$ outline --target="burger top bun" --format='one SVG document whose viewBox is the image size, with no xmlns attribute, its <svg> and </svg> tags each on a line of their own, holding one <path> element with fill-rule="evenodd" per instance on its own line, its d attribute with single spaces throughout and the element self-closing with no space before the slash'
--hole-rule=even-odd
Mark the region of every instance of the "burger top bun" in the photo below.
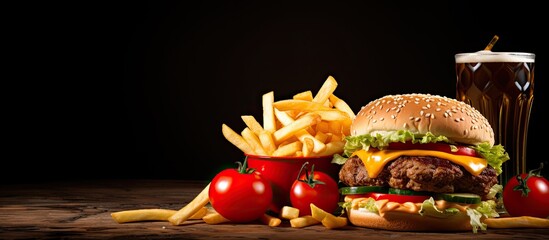
<svg viewBox="0 0 549 240">
<path fill-rule="evenodd" d="M 388 95 L 372 101 L 363 107 L 358 113 L 351 126 L 351 135 L 375 134 L 377 132 L 407 130 L 415 133 L 424 134 L 428 132 L 437 135 L 442 135 L 453 141 L 466 144 L 477 145 L 483 142 L 488 142 L 492 147 L 494 144 L 494 132 L 487 119 L 477 110 L 464 102 L 454 99 L 437 95 L 425 94 L 402 94 L 400 95 Z"/>
</svg>

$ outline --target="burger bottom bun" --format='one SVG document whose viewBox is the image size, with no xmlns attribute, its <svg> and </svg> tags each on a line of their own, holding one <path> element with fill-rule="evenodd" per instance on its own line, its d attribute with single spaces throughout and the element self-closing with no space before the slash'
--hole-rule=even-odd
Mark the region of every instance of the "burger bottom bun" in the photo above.
<svg viewBox="0 0 549 240">
<path fill-rule="evenodd" d="M 383 217 L 374 213 L 363 211 L 356 209 L 350 209 L 347 213 L 349 221 L 354 225 L 362 227 L 398 231 L 411 231 L 434 232 L 447 232 L 470 231 L 472 230 L 469 217 L 466 213 L 456 215 L 448 218 L 438 218 L 427 216 L 423 216 L 416 213 L 392 212 L 386 212 Z"/>
</svg>

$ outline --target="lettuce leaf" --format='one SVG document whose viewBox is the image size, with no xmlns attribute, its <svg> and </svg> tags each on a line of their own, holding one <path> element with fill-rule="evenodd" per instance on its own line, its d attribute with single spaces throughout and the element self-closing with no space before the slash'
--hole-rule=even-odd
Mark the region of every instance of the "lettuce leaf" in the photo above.
<svg viewBox="0 0 549 240">
<path fill-rule="evenodd" d="M 340 164 L 344 164 L 347 159 L 356 151 L 363 149 L 367 151 L 371 147 L 382 149 L 386 148 L 391 142 L 404 142 L 421 143 L 429 143 L 444 142 L 450 144 L 457 144 L 444 136 L 437 136 L 429 132 L 425 134 L 419 134 L 413 133 L 407 130 L 401 130 L 397 131 L 380 131 L 375 133 L 356 136 L 347 136 L 343 154 L 334 154 L 332 161 L 332 163 Z M 474 149 L 484 158 L 488 161 L 486 162 L 495 169 L 498 175 L 502 172 L 501 165 L 510 158 L 502 145 L 496 145 L 492 146 L 488 143 L 483 143 L 476 146 L 470 146 Z"/>
<path fill-rule="evenodd" d="M 483 201 L 475 208 L 466 208 L 466 213 L 470 219 L 470 223 L 472 227 L 473 232 L 477 233 L 479 229 L 485 231 L 488 225 L 484 223 L 481 220 L 482 217 L 488 218 L 499 217 L 499 215 L 496 210 L 496 203 L 492 199 L 487 201 Z M 423 216 L 428 216 L 440 218 L 447 218 L 459 214 L 459 210 L 455 208 L 449 208 L 442 210 L 438 209 L 435 202 L 432 197 L 424 201 L 418 213 Z"/>
<path fill-rule="evenodd" d="M 483 201 L 477 205 L 470 205 L 472 206 L 477 206 L 473 208 L 469 207 L 466 208 L 466 214 L 469 218 L 473 233 L 477 233 L 479 229 L 485 231 L 488 225 L 482 222 L 482 218 L 491 218 L 500 217 L 496 210 L 496 203 L 492 200 L 487 201 Z M 457 215 L 462 213 L 456 208 L 451 208 L 441 209 L 437 208 L 436 203 L 433 197 L 431 197 L 423 202 L 418 213 L 419 215 L 438 218 L 463 217 Z M 368 200 L 362 201 L 358 205 L 358 210 L 379 214 L 379 211 L 375 204 L 375 200 L 371 198 L 366 199 Z M 342 207 L 349 209 L 351 206 L 351 202 L 345 202 Z"/>
<path fill-rule="evenodd" d="M 503 146 L 499 144 L 498 145 L 490 146 L 490 144 L 486 143 L 481 143 L 481 144 L 471 147 L 474 149 L 483 157 L 487 160 L 488 164 L 493 167 L 496 171 L 498 175 L 502 172 L 502 168 L 501 167 L 504 162 L 510 159 L 507 152 L 505 150 Z"/>
</svg>

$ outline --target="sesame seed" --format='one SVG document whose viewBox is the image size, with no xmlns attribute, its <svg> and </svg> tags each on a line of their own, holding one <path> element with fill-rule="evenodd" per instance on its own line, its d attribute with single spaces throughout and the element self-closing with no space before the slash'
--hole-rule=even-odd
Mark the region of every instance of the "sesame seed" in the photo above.
<svg viewBox="0 0 549 240">
<path fill-rule="evenodd" d="M 431 113 L 429 113 L 425 114 L 426 119 L 427 118 L 430 118 L 431 117 Z"/>
<path fill-rule="evenodd" d="M 392 119 L 396 119 L 396 117 L 393 113 L 391 116 Z"/>
<path fill-rule="evenodd" d="M 417 122 L 419 122 L 421 119 L 418 117 L 416 117 L 415 120 Z"/>
<path fill-rule="evenodd" d="M 373 119 L 372 122 L 375 123 L 378 121 L 375 119 Z"/>
<path fill-rule="evenodd" d="M 420 116 L 423 116 L 424 112 L 422 109 L 420 112 Z"/>
<path fill-rule="evenodd" d="M 383 121 L 385 119 L 382 117 L 378 120 Z"/>
</svg>

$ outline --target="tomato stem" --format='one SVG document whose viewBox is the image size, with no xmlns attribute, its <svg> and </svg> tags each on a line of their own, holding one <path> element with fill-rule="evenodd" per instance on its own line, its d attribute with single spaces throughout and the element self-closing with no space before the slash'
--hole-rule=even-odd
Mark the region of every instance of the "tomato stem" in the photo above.
<svg viewBox="0 0 549 240">
<path fill-rule="evenodd" d="M 536 169 L 530 170 L 529 172 L 529 176 L 532 175 L 537 176 L 541 176 L 541 169 L 542 171 L 544 164 L 543 166 L 543 162 L 541 162 L 540 165 L 540 167 Z"/>
<path fill-rule="evenodd" d="M 526 197 L 527 197 L 529 192 L 532 191 L 528 188 L 527 183 L 528 179 L 532 176 L 537 176 L 539 177 L 543 168 L 543 162 L 541 162 L 540 165 L 540 167 L 536 169 L 530 170 L 526 178 L 522 179 L 521 175 L 520 174 L 516 176 L 517 182 L 518 180 L 518 185 L 513 188 L 514 191 L 522 191 L 522 192 L 521 196 Z"/>
<path fill-rule="evenodd" d="M 250 174 L 254 172 L 256 170 L 252 168 L 248 169 L 247 160 L 248 157 L 246 156 L 243 164 L 240 162 L 239 161 L 235 162 L 238 166 L 237 171 L 242 174 Z"/>
<path fill-rule="evenodd" d="M 520 174 L 516 176 L 517 182 L 518 180 L 518 185 L 513 188 L 514 191 L 522 191 L 521 196 L 526 197 L 527 197 L 529 192 L 531 191 L 526 184 L 528 179 L 531 175 L 529 173 L 524 180 L 521 176 Z"/>
<path fill-rule="evenodd" d="M 325 184 L 325 183 L 319 180 L 315 180 L 314 177 L 314 163 L 311 167 L 311 173 L 309 174 L 308 170 L 306 167 L 309 163 L 310 162 L 305 162 L 302 166 L 300 170 L 298 175 L 297 180 L 308 184 L 311 188 L 314 188 L 316 184 Z M 304 169 L 305 169 L 305 179 L 301 179 L 300 180 L 301 174 Z"/>
</svg>

